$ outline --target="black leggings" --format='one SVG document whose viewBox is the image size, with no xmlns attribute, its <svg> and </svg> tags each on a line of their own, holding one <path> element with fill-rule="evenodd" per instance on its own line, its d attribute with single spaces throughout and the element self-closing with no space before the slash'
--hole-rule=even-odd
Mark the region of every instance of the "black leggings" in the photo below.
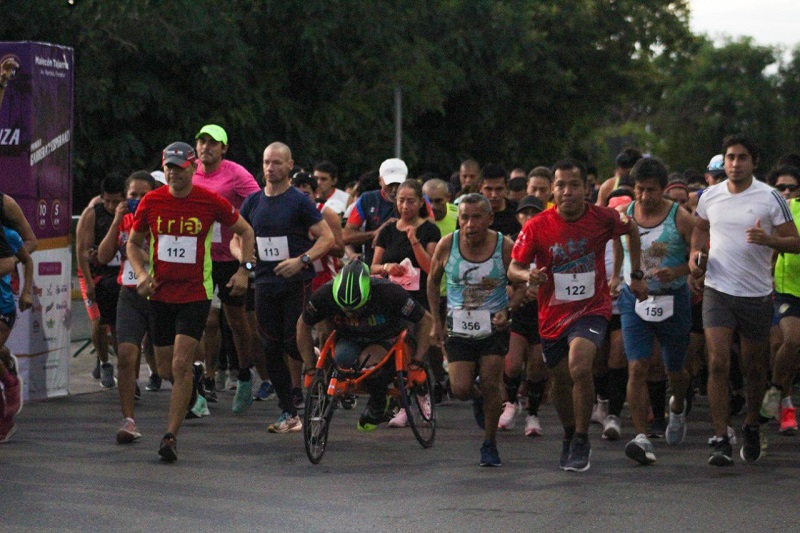
<svg viewBox="0 0 800 533">
<path fill-rule="evenodd" d="M 301 360 L 296 340 L 296 324 L 311 294 L 311 281 L 305 282 L 286 282 L 263 284 L 257 284 L 255 294 L 256 313 L 260 334 L 264 347 L 266 368 L 274 386 L 281 410 L 296 415 L 296 410 L 293 405 L 291 393 L 292 385 L 290 372 L 284 358 L 284 352 L 294 359 Z"/>
</svg>

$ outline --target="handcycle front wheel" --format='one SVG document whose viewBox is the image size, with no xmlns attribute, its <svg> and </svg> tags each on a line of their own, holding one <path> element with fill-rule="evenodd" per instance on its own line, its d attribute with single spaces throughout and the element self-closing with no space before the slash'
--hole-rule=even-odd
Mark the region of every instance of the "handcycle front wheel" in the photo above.
<svg viewBox="0 0 800 533">
<path fill-rule="evenodd" d="M 306 453 L 311 463 L 315 465 L 319 463 L 326 449 L 328 432 L 334 409 L 335 397 L 327 395 L 327 380 L 325 374 L 320 372 L 314 378 L 307 392 L 305 403 L 304 424 L 303 428 Z"/>
<path fill-rule="evenodd" d="M 433 373 L 427 361 L 419 368 L 414 368 L 408 371 L 399 371 L 397 376 L 401 405 L 406 411 L 408 422 L 418 442 L 425 448 L 431 447 L 434 441 L 437 422 L 437 411 L 435 402 L 433 397 L 434 385 Z M 424 378 L 419 374 L 424 371 Z"/>
</svg>

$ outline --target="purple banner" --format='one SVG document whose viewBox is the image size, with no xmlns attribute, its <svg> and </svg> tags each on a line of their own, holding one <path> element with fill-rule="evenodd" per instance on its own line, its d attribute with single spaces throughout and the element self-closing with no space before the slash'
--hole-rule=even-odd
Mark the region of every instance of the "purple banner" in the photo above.
<svg viewBox="0 0 800 533">
<path fill-rule="evenodd" d="M 0 190 L 12 196 L 19 204 L 38 238 L 62 237 L 69 234 L 71 222 L 72 179 L 73 93 L 74 65 L 72 48 L 36 42 L 0 42 L 0 61 L 9 56 L 15 58 L 20 65 L 14 78 L 9 81 L 0 109 Z"/>
</svg>

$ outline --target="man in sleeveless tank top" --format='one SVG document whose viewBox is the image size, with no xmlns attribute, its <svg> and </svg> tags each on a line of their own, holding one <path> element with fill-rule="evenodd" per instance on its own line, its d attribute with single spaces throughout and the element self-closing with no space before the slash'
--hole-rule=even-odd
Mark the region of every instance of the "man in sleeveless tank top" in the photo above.
<svg viewBox="0 0 800 533">
<path fill-rule="evenodd" d="M 96 379 L 100 379 L 103 386 L 109 388 L 115 386 L 114 369 L 108 358 L 108 339 L 106 331 L 107 327 L 111 329 L 112 341 L 116 345 L 115 336 L 116 312 L 119 289 L 116 279 L 121 261 L 118 256 L 107 264 L 101 265 L 97 260 L 97 248 L 107 233 L 112 223 L 117 205 L 124 200 L 124 180 L 114 177 L 108 177 L 101 182 L 100 202 L 89 205 L 80 216 L 76 228 L 76 254 L 79 281 L 83 298 L 91 324 L 91 337 L 98 359 L 98 364 L 93 375 Z"/>
<path fill-rule="evenodd" d="M 694 222 L 688 212 L 663 196 L 669 175 L 666 166 L 656 158 L 640 159 L 631 171 L 634 187 L 635 200 L 622 210 L 638 224 L 641 241 L 641 264 L 649 295 L 646 300 L 638 302 L 628 286 L 623 285 L 619 298 L 623 340 L 628 361 L 628 374 L 627 397 L 636 435 L 625 447 L 626 457 L 645 465 L 656 462 L 653 445 L 647 437 L 649 403 L 647 381 L 654 340 L 658 340 L 673 395 L 670 401 L 670 414 L 665 436 L 668 444 L 675 445 L 682 442 L 686 432 L 685 415 L 685 399 L 689 381 L 684 365 L 688 348 L 691 323 L 691 308 L 687 277 L 689 272 L 688 249 Z M 626 240 L 624 246 L 625 260 L 630 259 Z M 626 281 L 630 280 L 630 272 L 626 269 Z M 615 253 L 621 253 L 619 246 L 615 246 Z"/>
<path fill-rule="evenodd" d="M 446 338 L 444 333 L 445 327 L 438 313 L 434 314 L 433 344 L 444 347 L 447 355 L 452 393 L 460 400 L 474 400 L 476 422 L 486 433 L 482 447 L 480 465 L 495 467 L 502 465 L 496 446 L 496 433 L 502 405 L 501 387 L 505 356 L 509 343 L 507 279 L 506 274 L 513 243 L 499 232 L 488 230 L 493 218 L 488 199 L 479 194 L 473 193 L 463 196 L 459 205 L 459 230 L 441 239 L 434 253 L 427 285 L 427 296 L 431 309 L 439 309 L 441 279 L 446 276 L 447 296 Z M 480 380 L 479 389 L 475 385 L 476 369 Z"/>
</svg>

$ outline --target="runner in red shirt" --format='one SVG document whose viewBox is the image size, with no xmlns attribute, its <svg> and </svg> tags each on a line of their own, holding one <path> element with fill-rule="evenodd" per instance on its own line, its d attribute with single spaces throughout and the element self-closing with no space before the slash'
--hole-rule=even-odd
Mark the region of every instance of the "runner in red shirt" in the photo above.
<svg viewBox="0 0 800 533">
<path fill-rule="evenodd" d="M 581 164 L 571 160 L 563 160 L 555 164 L 553 186 L 555 209 L 547 210 L 526 223 L 514 246 L 508 276 L 511 282 L 529 283 L 532 291 L 538 288 L 539 327 L 545 361 L 553 379 L 553 400 L 565 432 L 560 461 L 560 468 L 570 471 L 588 471 L 591 448 L 588 439 L 588 426 L 595 394 L 592 376 L 592 362 L 604 338 L 611 315 L 611 303 L 604 263 L 605 245 L 610 240 L 624 234 L 630 235 L 632 276 L 631 289 L 640 300 L 646 297 L 647 289 L 640 269 L 640 244 L 638 228 L 633 221 L 610 208 L 599 207 L 585 202 L 587 183 L 586 170 Z M 537 268 L 530 270 L 530 263 L 535 263 Z"/>
<path fill-rule="evenodd" d="M 174 462 L 177 458 L 175 437 L 185 416 L 192 392 L 192 363 L 208 314 L 213 291 L 211 276 L 211 233 L 214 222 L 219 222 L 241 237 L 244 257 L 252 257 L 255 236 L 252 229 L 229 202 L 218 194 L 192 185 L 192 176 L 196 168 L 196 156 L 193 147 L 178 141 L 163 150 L 162 163 L 168 185 L 146 194 L 138 206 L 127 246 L 127 253 L 137 278 L 137 291 L 151 300 L 154 344 L 159 375 L 173 381 L 167 432 L 162 440 L 159 453 L 165 462 Z M 247 287 L 248 272 L 244 264 L 227 282 L 233 295 L 243 294 Z M 141 246 L 147 232 L 151 235 L 149 270 L 146 265 L 148 259 Z"/>
</svg>

